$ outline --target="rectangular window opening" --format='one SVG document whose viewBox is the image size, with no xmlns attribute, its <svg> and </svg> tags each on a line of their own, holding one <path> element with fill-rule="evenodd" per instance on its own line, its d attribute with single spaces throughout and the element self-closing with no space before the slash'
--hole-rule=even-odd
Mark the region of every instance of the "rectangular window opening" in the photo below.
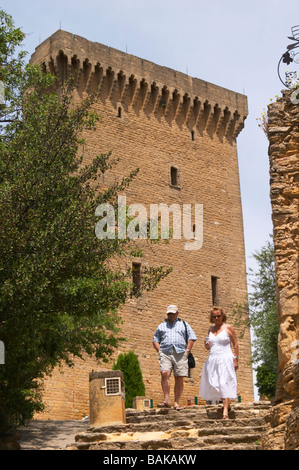
<svg viewBox="0 0 299 470">
<path fill-rule="evenodd" d="M 214 276 L 211 276 L 211 280 L 212 298 L 212 305 L 214 306 L 218 306 L 218 300 L 219 302 L 218 293 L 218 278 Z"/>
<path fill-rule="evenodd" d="M 178 169 L 172 166 L 171 169 L 171 185 L 174 186 L 178 186 Z"/>
<path fill-rule="evenodd" d="M 140 294 L 141 288 L 141 263 L 132 263 L 132 280 L 133 286 L 131 295 L 138 296 L 136 295 Z"/>
</svg>

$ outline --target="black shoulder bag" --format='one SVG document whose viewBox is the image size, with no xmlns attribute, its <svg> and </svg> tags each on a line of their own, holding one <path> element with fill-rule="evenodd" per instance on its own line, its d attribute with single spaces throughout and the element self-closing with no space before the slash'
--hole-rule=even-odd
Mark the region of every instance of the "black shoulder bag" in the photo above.
<svg viewBox="0 0 299 470">
<path fill-rule="evenodd" d="M 195 359 L 192 353 L 190 352 L 189 351 L 188 359 L 188 363 L 189 369 L 194 368 L 195 368 Z M 188 345 L 187 330 L 186 324 L 184 320 L 183 322 L 185 327 L 186 341 L 186 345 Z"/>
</svg>

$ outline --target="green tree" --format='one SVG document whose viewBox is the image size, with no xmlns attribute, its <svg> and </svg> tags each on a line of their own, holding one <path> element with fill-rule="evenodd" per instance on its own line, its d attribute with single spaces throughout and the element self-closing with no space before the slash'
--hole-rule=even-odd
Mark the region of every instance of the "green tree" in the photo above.
<svg viewBox="0 0 299 470">
<path fill-rule="evenodd" d="M 139 364 L 137 355 L 132 351 L 127 353 L 119 354 L 116 362 L 113 366 L 113 370 L 118 370 L 122 371 L 124 375 L 125 391 L 125 408 L 132 408 L 133 404 L 133 401 L 136 396 L 145 396 L 145 387 L 143 381 L 142 373 Z"/>
<path fill-rule="evenodd" d="M 278 373 L 278 336 L 279 328 L 276 303 L 276 284 L 274 254 L 274 248 L 272 240 L 266 242 L 265 246 L 253 253 L 253 257 L 257 263 L 256 271 L 250 268 L 249 273 L 249 283 L 250 289 L 247 305 L 235 305 L 233 308 L 233 319 L 235 326 L 240 328 L 240 335 L 242 335 L 242 329 L 250 327 L 253 333 L 252 346 L 253 346 L 252 361 L 255 366 L 257 382 L 259 393 L 271 398 L 275 395 L 276 385 Z"/>
<path fill-rule="evenodd" d="M 256 367 L 256 374 L 258 390 L 260 395 L 264 395 L 270 399 L 275 396 L 277 380 L 277 370 L 273 370 L 273 366 L 265 363 L 262 363 Z"/>
<path fill-rule="evenodd" d="M 137 175 L 138 170 L 134 171 L 113 186 L 104 191 L 100 188 L 98 176 L 109 170 L 112 164 L 110 154 L 96 155 L 91 164 L 84 165 L 79 150 L 83 141 L 82 135 L 88 136 L 100 123 L 99 117 L 91 108 L 98 98 L 96 94 L 84 100 L 77 106 L 73 105 L 71 80 L 65 87 L 60 98 L 55 92 L 55 77 L 44 73 L 38 68 L 24 63 L 24 52 L 16 54 L 16 48 L 21 45 L 24 35 L 14 25 L 11 17 L 0 9 L 0 69 L 5 88 L 6 108 L 1 111 L 0 160 L 0 339 L 5 345 L 5 365 L 0 365 L 0 431 L 11 423 L 15 425 L 29 418 L 43 407 L 41 382 L 63 360 L 72 366 L 72 358 L 92 353 L 99 361 L 108 361 L 112 352 L 121 340 L 121 317 L 119 311 L 131 292 L 131 271 L 113 267 L 117 258 L 142 254 L 127 240 L 109 239 L 99 240 L 95 235 L 95 210 L 99 204 L 108 202 L 117 209 L 117 197 Z M 152 289 L 171 269 L 160 267 L 147 269 L 141 289 Z"/>
<path fill-rule="evenodd" d="M 274 250 L 272 239 L 266 243 L 262 248 L 253 255 L 258 267 L 256 272 L 250 271 L 252 293 L 249 293 L 250 323 L 254 333 L 253 348 L 253 362 L 257 365 L 256 369 L 257 373 L 257 386 L 260 394 L 265 394 L 268 398 L 272 398 L 275 394 L 277 378 L 278 362 L 278 336 L 279 328 L 276 303 L 276 282 L 275 273 Z"/>
</svg>

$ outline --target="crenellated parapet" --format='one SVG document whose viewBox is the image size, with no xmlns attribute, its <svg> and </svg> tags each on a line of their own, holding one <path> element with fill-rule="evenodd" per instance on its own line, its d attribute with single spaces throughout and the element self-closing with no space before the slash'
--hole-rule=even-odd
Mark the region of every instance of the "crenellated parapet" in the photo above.
<svg viewBox="0 0 299 470">
<path fill-rule="evenodd" d="M 40 64 L 46 71 L 56 74 L 60 87 L 70 75 L 75 78 L 75 84 L 77 92 L 81 96 L 85 93 L 90 94 L 98 90 L 100 98 L 103 102 L 110 101 L 118 113 L 125 112 L 132 110 L 136 113 L 144 113 L 148 116 L 152 115 L 159 119 L 163 119 L 170 125 L 175 124 L 181 128 L 185 125 L 192 132 L 197 131 L 201 133 L 205 131 L 210 135 L 215 134 L 222 138 L 235 139 L 243 128 L 248 112 L 246 96 L 176 71 L 139 58 L 61 30 L 59 30 L 37 47 L 31 58 L 31 63 Z"/>
</svg>

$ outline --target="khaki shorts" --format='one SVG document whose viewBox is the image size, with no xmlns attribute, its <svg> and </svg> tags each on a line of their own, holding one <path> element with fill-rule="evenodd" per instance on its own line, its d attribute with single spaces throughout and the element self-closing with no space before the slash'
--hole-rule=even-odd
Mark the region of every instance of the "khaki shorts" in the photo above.
<svg viewBox="0 0 299 470">
<path fill-rule="evenodd" d="M 174 376 L 179 376 L 188 377 L 188 370 L 189 372 L 188 363 L 188 357 L 186 352 L 177 353 L 174 348 L 171 354 L 167 354 L 159 350 L 159 357 L 160 371 L 170 371 L 168 372 L 174 371 Z"/>
</svg>

